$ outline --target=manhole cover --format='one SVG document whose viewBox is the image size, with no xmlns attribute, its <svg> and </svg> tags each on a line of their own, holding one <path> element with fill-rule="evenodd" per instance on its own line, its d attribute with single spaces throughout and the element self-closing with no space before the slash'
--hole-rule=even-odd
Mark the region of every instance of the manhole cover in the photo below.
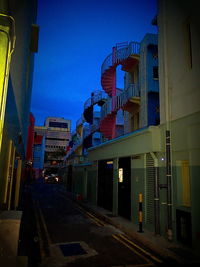
<svg viewBox="0 0 200 267">
<path fill-rule="evenodd" d="M 79 244 L 81 243 L 71 243 L 69 244 L 60 244 L 59 246 L 64 256 L 68 256 L 83 255 L 88 253 L 82 248 L 83 247 Z"/>
</svg>

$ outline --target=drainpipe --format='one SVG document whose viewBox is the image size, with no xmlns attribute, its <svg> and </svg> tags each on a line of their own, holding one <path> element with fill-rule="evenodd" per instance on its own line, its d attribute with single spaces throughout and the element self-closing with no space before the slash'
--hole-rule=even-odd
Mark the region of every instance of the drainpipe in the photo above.
<svg viewBox="0 0 200 267">
<path fill-rule="evenodd" d="M 165 117 L 166 129 L 165 133 L 166 161 L 166 180 L 167 202 L 167 225 L 168 231 L 167 229 L 168 240 L 172 240 L 172 234 L 173 236 L 172 229 L 172 182 L 171 161 L 172 163 L 171 156 L 171 127 L 170 123 L 171 119 L 171 115 L 170 94 L 169 82 L 168 73 L 168 50 L 167 43 L 168 41 L 166 37 L 167 35 L 167 17 L 166 10 L 167 1 L 163 0 L 159 1 L 159 12 L 157 13 L 161 13 L 161 17 L 162 21 L 157 24 L 163 25 L 163 33 L 162 40 L 159 41 L 162 42 L 163 51 L 161 51 L 163 54 L 163 58 L 164 58 L 162 67 L 163 69 L 163 75 L 164 83 L 160 86 L 163 86 L 164 90 L 165 104 Z"/>
<path fill-rule="evenodd" d="M 167 209 L 168 225 L 168 229 L 167 233 L 169 241 L 170 240 L 172 240 L 172 191 L 172 182 L 171 165 L 171 145 L 170 134 L 170 130 L 166 130 L 166 172 L 167 190 Z"/>
<path fill-rule="evenodd" d="M 158 163 L 158 159 L 155 154 L 156 153 L 150 152 L 151 155 L 154 161 L 155 176 L 154 179 L 154 210 L 155 228 L 155 233 L 156 235 L 160 235 L 160 210 L 159 197 L 160 199 L 159 192 L 159 180 Z"/>
</svg>

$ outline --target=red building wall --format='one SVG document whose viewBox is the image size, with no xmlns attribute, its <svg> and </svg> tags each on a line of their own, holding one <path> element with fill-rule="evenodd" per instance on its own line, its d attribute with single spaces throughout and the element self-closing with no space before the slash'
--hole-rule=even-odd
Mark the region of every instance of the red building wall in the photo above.
<svg viewBox="0 0 200 267">
<path fill-rule="evenodd" d="M 32 113 L 30 113 L 29 118 L 28 136 L 27 142 L 26 155 L 26 161 L 29 162 L 31 161 L 32 163 L 33 157 L 33 153 L 34 137 L 34 129 L 35 119 Z"/>
</svg>

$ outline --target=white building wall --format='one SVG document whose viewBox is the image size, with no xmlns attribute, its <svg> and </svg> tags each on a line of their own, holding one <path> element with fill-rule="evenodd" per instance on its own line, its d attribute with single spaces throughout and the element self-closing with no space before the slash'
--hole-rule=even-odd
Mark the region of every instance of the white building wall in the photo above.
<svg viewBox="0 0 200 267">
<path fill-rule="evenodd" d="M 166 60 L 160 60 L 159 72 L 160 82 L 160 110 L 161 124 L 169 120 L 174 120 L 196 112 L 200 110 L 200 84 L 199 80 L 200 64 L 200 33 L 199 10 L 195 5 L 196 1 L 190 1 L 190 5 L 187 1 L 160 0 L 159 3 L 159 13 L 158 20 L 160 29 L 159 30 L 159 59 L 163 58 Z M 190 26 L 190 32 L 189 34 L 188 26 Z M 191 59 L 192 61 L 192 67 L 191 64 Z"/>
</svg>

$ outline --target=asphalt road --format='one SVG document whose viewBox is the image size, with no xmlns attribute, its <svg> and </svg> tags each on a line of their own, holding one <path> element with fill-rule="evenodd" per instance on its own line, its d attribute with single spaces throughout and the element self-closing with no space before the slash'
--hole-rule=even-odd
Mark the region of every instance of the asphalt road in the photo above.
<svg viewBox="0 0 200 267">
<path fill-rule="evenodd" d="M 23 227 L 24 231 L 28 233 L 32 229 L 31 233 L 25 235 L 26 237 L 22 244 L 26 244 L 29 248 L 29 266 L 50 267 L 81 266 L 90 267 L 127 266 L 151 266 L 163 264 L 162 260 L 158 257 L 149 252 L 143 253 L 142 248 L 138 249 L 134 241 L 127 236 L 120 230 L 96 217 L 95 215 L 81 207 L 77 202 L 70 198 L 60 184 L 45 184 L 43 180 L 39 180 L 28 189 L 29 193 L 27 195 L 29 199 L 26 204 L 25 215 L 26 222 L 29 222 L 29 229 Z M 27 207 L 30 203 L 32 207 Z"/>
</svg>

